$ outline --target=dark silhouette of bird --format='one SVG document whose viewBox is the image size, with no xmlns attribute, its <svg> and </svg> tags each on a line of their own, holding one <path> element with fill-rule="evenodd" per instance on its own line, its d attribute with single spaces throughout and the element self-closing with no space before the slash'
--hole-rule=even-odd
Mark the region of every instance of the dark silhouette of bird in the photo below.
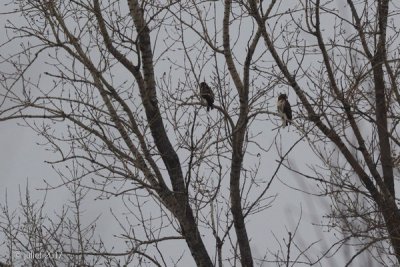
<svg viewBox="0 0 400 267">
<path fill-rule="evenodd" d="M 214 104 L 213 106 L 214 100 L 214 94 L 211 89 L 206 82 L 201 82 L 200 85 L 200 93 L 201 97 L 205 99 L 207 103 L 207 111 L 214 108 Z"/>
<path fill-rule="evenodd" d="M 277 104 L 277 108 L 278 112 L 282 119 L 282 126 L 285 127 L 289 125 L 290 122 L 291 124 L 292 118 L 292 111 L 291 106 L 288 100 L 288 98 L 286 94 L 280 94 L 278 98 Z"/>
</svg>

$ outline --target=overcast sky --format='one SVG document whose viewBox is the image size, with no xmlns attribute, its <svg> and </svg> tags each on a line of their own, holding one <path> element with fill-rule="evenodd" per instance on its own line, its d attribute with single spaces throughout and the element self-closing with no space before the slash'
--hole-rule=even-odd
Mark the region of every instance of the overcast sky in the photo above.
<svg viewBox="0 0 400 267">
<path fill-rule="evenodd" d="M 17 208 L 19 199 L 19 189 L 25 190 L 25 186 L 28 182 L 30 193 L 34 199 L 42 199 L 45 191 L 37 190 L 46 186 L 43 180 L 54 185 L 60 182 L 58 175 L 45 160 L 52 160 L 52 154 L 37 144 L 45 141 L 27 127 L 18 126 L 16 121 L 0 122 L 0 166 L 2 181 L 0 185 L 1 195 L 1 202 L 4 203 L 7 191 L 7 197 L 10 208 Z M 278 245 L 273 235 L 281 241 L 286 237 L 286 230 L 293 231 L 297 223 L 298 218 L 302 213 L 302 219 L 299 231 L 299 239 L 301 236 L 305 243 L 311 243 L 318 240 L 320 231 L 318 228 L 313 228 L 311 223 L 321 223 L 321 212 L 317 211 L 323 207 L 317 203 L 323 200 L 319 198 L 305 197 L 302 193 L 289 188 L 284 183 L 293 186 L 304 187 L 304 180 L 282 169 L 279 176 L 281 180 L 275 180 L 268 194 L 278 196 L 272 207 L 260 214 L 253 217 L 248 223 L 247 227 L 250 232 L 255 257 L 262 257 L 265 252 L 265 246 L 267 242 L 269 250 L 278 250 Z M 111 207 L 116 214 L 125 211 L 120 199 L 112 199 L 105 201 L 95 201 L 96 194 L 90 194 L 85 204 L 85 218 L 88 222 L 94 219 L 98 214 L 102 214 L 101 219 L 97 225 L 100 232 L 107 244 L 107 239 L 111 239 L 115 231 L 110 225 L 116 223 L 108 212 Z M 47 198 L 46 208 L 49 215 L 59 212 L 63 204 L 67 203 L 71 196 L 67 190 L 61 188 L 50 192 Z M 293 152 L 290 157 L 299 166 L 310 162 L 313 157 L 305 143 L 301 143 Z M 275 162 L 271 164 L 263 164 L 261 175 L 270 176 L 272 172 L 271 167 L 275 168 L 278 158 L 276 154 L 271 154 L 265 157 L 265 162 Z M 288 141 L 284 146 L 284 150 L 289 148 L 299 137 L 289 128 L 281 131 L 282 138 Z M 261 129 L 266 139 L 272 138 L 276 134 L 269 129 L 265 129 L 265 124 L 258 124 L 254 131 Z M 1 42 L 5 41 L 4 27 L 1 27 Z M 295 103 L 295 97 L 292 92 L 289 99 Z M 4 17 L 0 16 L 0 24 L 5 25 Z M 1 50 L 2 54 L 14 52 Z M 181 249 L 185 249 L 189 253 L 186 247 L 182 245 Z M 118 249 L 118 243 L 112 242 Z M 170 247 L 171 251 L 176 250 L 174 247 Z M 19 20 L 16 16 L 12 20 Z M 269 142 L 264 143 L 266 147 Z M 186 266 L 183 262 L 181 266 Z"/>
</svg>

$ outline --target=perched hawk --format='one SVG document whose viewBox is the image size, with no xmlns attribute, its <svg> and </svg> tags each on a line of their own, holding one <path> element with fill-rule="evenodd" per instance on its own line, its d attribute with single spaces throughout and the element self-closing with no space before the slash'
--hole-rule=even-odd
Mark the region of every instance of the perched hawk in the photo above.
<svg viewBox="0 0 400 267">
<path fill-rule="evenodd" d="M 288 126 L 292 119 L 292 113 L 291 106 L 288 100 L 288 98 L 286 94 L 280 94 L 278 98 L 277 104 L 277 108 L 278 112 L 282 119 L 282 126 L 284 127 Z"/>
<path fill-rule="evenodd" d="M 214 94 L 211 89 L 207 84 L 206 82 L 201 82 L 200 85 L 200 93 L 201 97 L 205 99 L 207 103 L 207 111 L 214 108 L 213 104 L 214 102 Z"/>
</svg>

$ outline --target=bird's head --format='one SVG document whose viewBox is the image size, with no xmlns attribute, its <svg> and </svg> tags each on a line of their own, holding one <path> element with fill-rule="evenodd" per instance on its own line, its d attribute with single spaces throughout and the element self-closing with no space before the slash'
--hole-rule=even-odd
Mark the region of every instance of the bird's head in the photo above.
<svg viewBox="0 0 400 267">
<path fill-rule="evenodd" d="M 280 94 L 278 98 L 278 100 L 287 100 L 287 98 L 288 98 L 286 94 Z"/>
</svg>

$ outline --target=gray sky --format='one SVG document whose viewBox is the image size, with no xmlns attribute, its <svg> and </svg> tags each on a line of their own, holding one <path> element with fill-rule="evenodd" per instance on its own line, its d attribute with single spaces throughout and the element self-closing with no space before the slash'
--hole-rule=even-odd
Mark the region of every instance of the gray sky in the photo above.
<svg viewBox="0 0 400 267">
<path fill-rule="evenodd" d="M 28 181 L 31 194 L 34 199 L 41 199 L 44 192 L 36 189 L 45 188 L 44 180 L 55 185 L 60 181 L 58 175 L 45 160 L 52 160 L 52 154 L 46 151 L 43 146 L 38 146 L 43 140 L 29 128 L 16 125 L 16 121 L 0 122 L 0 170 L 2 170 L 2 182 L 0 186 L 2 198 L 0 202 L 4 203 L 6 190 L 8 195 L 8 201 L 10 208 L 18 207 L 19 193 L 19 188 L 23 188 Z M 248 222 L 247 227 L 250 233 L 255 257 L 262 257 L 265 252 L 265 246 L 274 251 L 278 249 L 278 245 L 273 235 L 280 241 L 287 238 L 286 230 L 293 231 L 297 223 L 297 219 L 302 211 L 302 219 L 298 235 L 308 244 L 321 238 L 315 233 L 321 231 L 311 226 L 311 223 L 320 223 L 320 212 L 316 210 L 321 207 L 318 203 L 322 199 L 305 196 L 300 192 L 292 190 L 276 179 L 267 195 L 279 195 L 271 208 L 253 217 Z M 94 219 L 98 214 L 103 214 L 97 225 L 98 231 L 106 242 L 111 239 L 113 244 L 118 250 L 119 245 L 111 235 L 119 233 L 117 228 L 109 227 L 115 222 L 109 212 L 110 207 L 117 214 L 125 211 L 120 198 L 116 198 L 105 201 L 94 201 L 97 193 L 89 194 L 84 206 L 85 214 L 84 218 L 88 222 Z M 61 188 L 50 192 L 47 198 L 46 209 L 50 217 L 56 211 L 60 211 L 63 204 L 67 203 L 71 196 L 67 190 Z M 300 166 L 316 159 L 303 143 L 291 153 L 291 159 L 296 161 L 296 165 Z M 269 178 L 276 165 L 277 155 L 270 153 L 262 160 L 270 164 L 263 164 L 260 175 Z M 281 169 L 279 178 L 286 183 L 293 186 L 302 186 L 301 178 Z M 289 148 L 299 137 L 291 129 L 281 131 L 282 138 L 289 141 L 284 146 L 284 150 Z M 266 124 L 259 123 L 254 129 L 263 131 L 263 138 L 272 138 L 275 133 L 266 128 Z M 166 246 L 165 250 L 170 249 L 173 256 L 178 247 Z M 291 92 L 290 99 L 295 104 L 295 96 Z M 181 248 L 189 252 L 185 245 L 181 243 Z M 4 42 L 5 35 L 3 33 L 0 41 Z M 4 19 L 0 18 L 0 23 L 4 26 Z M 185 261 L 179 266 L 185 266 Z M 186 260 L 190 261 L 190 255 Z M 311 201 L 315 206 L 310 205 Z"/>
</svg>

